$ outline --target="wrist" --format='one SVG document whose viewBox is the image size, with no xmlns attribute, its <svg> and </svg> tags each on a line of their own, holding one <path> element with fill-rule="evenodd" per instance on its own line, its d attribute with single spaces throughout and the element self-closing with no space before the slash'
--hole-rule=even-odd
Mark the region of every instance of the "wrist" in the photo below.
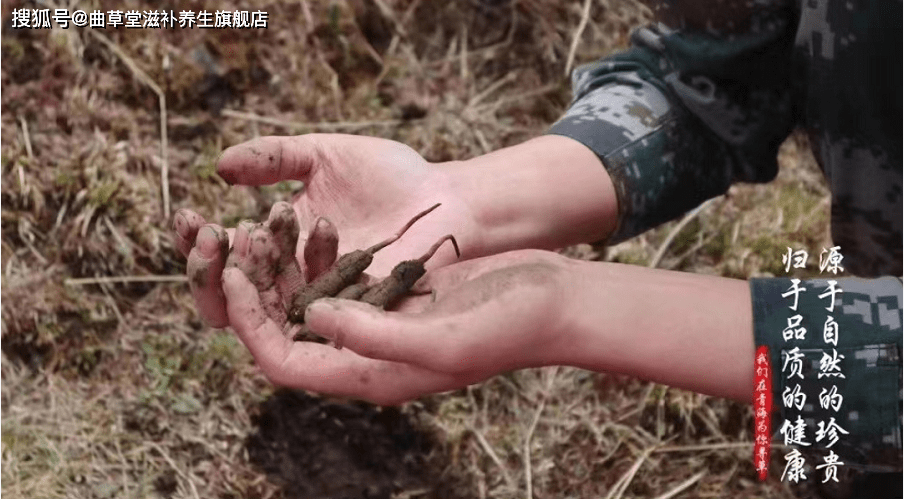
<svg viewBox="0 0 904 499">
<path fill-rule="evenodd" d="M 481 237 L 478 257 L 512 250 L 532 248 L 550 249 L 603 239 L 614 230 L 617 212 L 614 187 L 598 157 L 587 147 L 567 137 L 550 135 L 536 138 L 521 144 L 467 160 L 438 164 L 450 187 L 468 208 Z"/>
<path fill-rule="evenodd" d="M 568 297 L 563 328 L 569 338 L 561 363 L 598 371 L 616 372 L 707 394 L 749 401 L 752 394 L 754 352 L 750 292 L 746 281 L 685 273 L 650 269 L 629 265 L 594 262 L 580 262 L 571 271 L 573 295 Z"/>
</svg>

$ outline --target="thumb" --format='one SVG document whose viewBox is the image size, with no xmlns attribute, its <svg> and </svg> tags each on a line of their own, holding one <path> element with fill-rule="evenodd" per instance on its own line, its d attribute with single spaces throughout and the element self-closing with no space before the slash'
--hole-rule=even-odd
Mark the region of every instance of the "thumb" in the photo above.
<svg viewBox="0 0 904 499">
<path fill-rule="evenodd" d="M 430 368 L 437 360 L 437 354 L 444 350 L 440 339 L 432 332 L 437 329 L 431 326 L 431 321 L 423 317 L 396 312 L 387 312 L 367 304 L 351 300 L 326 298 L 316 301 L 309 306 L 305 314 L 305 322 L 314 333 L 332 341 L 338 348 L 346 347 L 358 354 L 369 358 L 413 364 Z"/>
<path fill-rule="evenodd" d="M 319 157 L 318 147 L 309 136 L 279 137 L 271 136 L 258 138 L 226 149 L 218 159 L 217 172 L 227 183 L 234 185 L 269 185 L 285 180 L 300 180 L 306 182 L 315 167 Z"/>
</svg>

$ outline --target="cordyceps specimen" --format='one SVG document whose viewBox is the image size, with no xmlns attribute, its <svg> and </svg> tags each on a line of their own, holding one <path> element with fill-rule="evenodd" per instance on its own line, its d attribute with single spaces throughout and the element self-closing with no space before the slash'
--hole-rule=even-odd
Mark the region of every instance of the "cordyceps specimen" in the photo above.
<svg viewBox="0 0 904 499">
<path fill-rule="evenodd" d="M 446 240 L 451 240 L 457 256 L 460 257 L 460 250 L 454 237 L 450 234 L 443 237 L 432 246 L 424 255 L 417 259 L 404 261 L 398 264 L 385 279 L 367 289 L 364 289 L 359 299 L 361 301 L 381 308 L 385 308 L 392 305 L 409 291 L 420 277 L 426 273 L 425 264 Z"/>
<path fill-rule="evenodd" d="M 327 269 L 301 288 L 293 297 L 289 305 L 288 320 L 295 323 L 303 323 L 306 308 L 317 299 L 328 297 L 334 297 L 358 300 L 383 308 L 390 306 L 397 300 L 408 292 L 415 283 L 425 272 L 425 264 L 446 240 L 451 240 L 455 248 L 456 254 L 461 256 L 457 243 L 452 235 L 445 236 L 438 241 L 420 258 L 402 262 L 395 267 L 388 277 L 371 287 L 358 282 L 364 272 L 373 260 L 375 253 L 398 240 L 415 222 L 441 205 L 437 204 L 416 215 L 393 236 L 364 250 L 357 250 L 341 256 Z M 306 338 L 307 328 L 303 327 L 301 332 L 295 335 L 296 340 Z"/>
</svg>

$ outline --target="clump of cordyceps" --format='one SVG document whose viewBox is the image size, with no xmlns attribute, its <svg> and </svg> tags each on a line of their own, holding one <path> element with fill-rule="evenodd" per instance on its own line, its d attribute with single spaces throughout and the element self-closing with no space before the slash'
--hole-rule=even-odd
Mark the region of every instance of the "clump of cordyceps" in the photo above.
<svg viewBox="0 0 904 499">
<path fill-rule="evenodd" d="M 415 222 L 441 205 L 437 204 L 415 216 L 394 235 L 366 249 L 353 251 L 335 259 L 338 236 L 330 223 L 315 223 L 305 244 L 305 257 L 310 281 L 294 293 L 288 305 L 287 321 L 303 325 L 306 308 L 316 300 L 327 297 L 335 297 L 361 301 L 380 308 L 390 307 L 409 292 L 416 282 L 426 273 L 425 264 L 445 241 L 451 241 L 458 257 L 460 253 L 455 237 L 450 234 L 439 239 L 420 258 L 400 262 L 383 280 L 371 285 L 362 283 L 362 275 L 374 259 L 375 253 L 398 240 Z M 293 336 L 296 342 L 310 337 L 306 327 L 302 326 L 301 330 Z"/>
</svg>

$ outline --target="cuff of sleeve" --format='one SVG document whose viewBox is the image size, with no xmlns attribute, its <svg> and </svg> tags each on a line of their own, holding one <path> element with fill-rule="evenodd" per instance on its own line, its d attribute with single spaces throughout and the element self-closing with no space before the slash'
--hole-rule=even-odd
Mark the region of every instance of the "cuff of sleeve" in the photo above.
<svg viewBox="0 0 904 499">
<path fill-rule="evenodd" d="M 609 239 L 609 243 L 616 243 L 639 234 L 650 227 L 649 214 L 660 210 L 652 209 L 662 195 L 663 185 L 647 185 L 653 175 L 662 180 L 661 173 L 670 170 L 669 165 L 659 164 L 668 159 L 664 126 L 671 116 L 670 105 L 662 90 L 634 74 L 626 74 L 611 82 L 586 92 L 579 98 L 559 121 L 552 125 L 548 133 L 569 137 L 585 145 L 599 157 L 612 180 L 616 193 L 619 211 L 616 229 Z"/>
<path fill-rule="evenodd" d="M 734 157 L 681 109 L 673 106 L 662 89 L 644 79 L 638 74 L 619 75 L 617 80 L 586 92 L 548 132 L 569 137 L 584 144 L 599 157 L 613 182 L 618 204 L 618 222 L 608 241 L 614 244 L 635 236 L 691 210 L 707 199 L 725 192 L 731 183 Z"/>
</svg>

